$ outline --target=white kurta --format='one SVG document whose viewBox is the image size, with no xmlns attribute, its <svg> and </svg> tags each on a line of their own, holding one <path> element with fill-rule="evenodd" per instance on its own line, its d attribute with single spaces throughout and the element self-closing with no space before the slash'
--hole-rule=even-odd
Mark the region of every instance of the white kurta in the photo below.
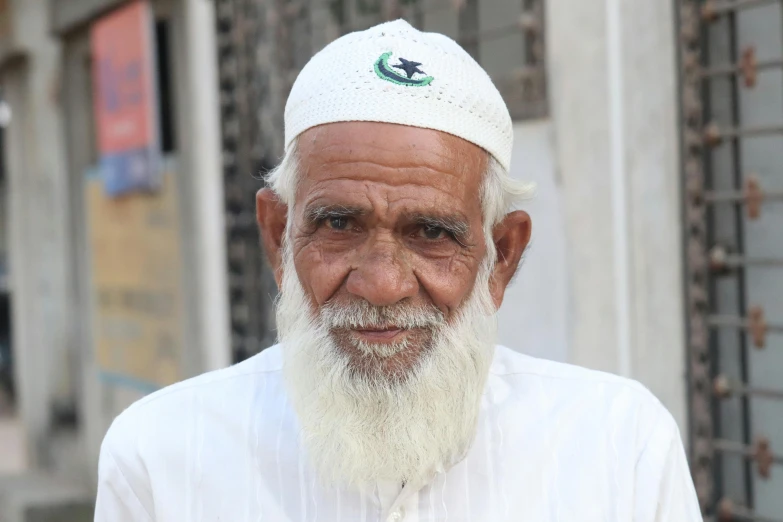
<svg viewBox="0 0 783 522">
<path fill-rule="evenodd" d="M 286 398 L 281 371 L 282 355 L 278 345 L 240 364 L 168 387 L 137 402 L 116 419 L 102 444 L 96 522 L 258 522 L 334 522 L 534 521 L 539 522 L 700 522 L 701 518 L 676 422 L 656 398 L 639 383 L 607 374 L 521 355 L 498 346 L 484 395 L 476 439 L 464 460 L 422 488 L 380 483 L 359 492 L 320 486 L 301 444 L 297 419 Z"/>
</svg>

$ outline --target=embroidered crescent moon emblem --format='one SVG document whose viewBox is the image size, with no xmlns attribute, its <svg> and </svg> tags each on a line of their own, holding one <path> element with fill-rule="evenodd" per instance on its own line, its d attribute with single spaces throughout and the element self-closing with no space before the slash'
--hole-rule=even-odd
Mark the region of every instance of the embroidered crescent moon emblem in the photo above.
<svg viewBox="0 0 783 522">
<path fill-rule="evenodd" d="M 399 85 L 417 87 L 427 86 L 433 81 L 434 77 L 430 76 L 426 76 L 415 78 L 413 77 L 417 75 L 423 75 L 427 74 L 418 67 L 423 64 L 400 57 L 398 64 L 389 64 L 389 60 L 393 52 L 385 52 L 376 61 L 374 65 L 374 69 L 378 77 L 382 79 Z M 404 71 L 404 75 L 399 74 L 393 70 L 395 68 Z"/>
</svg>

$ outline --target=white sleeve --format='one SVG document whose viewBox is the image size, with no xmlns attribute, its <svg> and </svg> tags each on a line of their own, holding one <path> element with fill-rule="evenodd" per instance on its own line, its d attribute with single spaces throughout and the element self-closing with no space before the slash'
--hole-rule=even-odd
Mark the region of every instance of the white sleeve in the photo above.
<svg viewBox="0 0 783 522">
<path fill-rule="evenodd" d="M 635 495 L 634 522 L 699 522 L 703 520 L 679 431 L 671 415 L 661 405 L 661 410 L 650 437 L 640 455 L 635 469 Z"/>
<path fill-rule="evenodd" d="M 99 464 L 99 475 L 97 497 L 94 522 L 154 522 L 154 518 L 151 514 L 151 509 L 143 504 L 139 497 L 132 487 L 127 475 L 127 470 L 123 470 L 110 449 L 108 441 L 104 441 L 101 450 Z M 134 482 L 138 482 L 138 477 L 133 477 Z"/>
</svg>

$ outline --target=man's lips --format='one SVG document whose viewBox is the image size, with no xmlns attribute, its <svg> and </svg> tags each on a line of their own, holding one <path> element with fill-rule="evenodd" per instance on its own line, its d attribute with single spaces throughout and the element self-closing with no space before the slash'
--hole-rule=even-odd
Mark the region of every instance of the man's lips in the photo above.
<svg viewBox="0 0 783 522">
<path fill-rule="evenodd" d="M 383 328 L 369 328 L 353 329 L 352 332 L 368 341 L 389 341 L 394 339 L 399 335 L 406 331 L 405 329 L 394 327 L 385 327 Z"/>
</svg>

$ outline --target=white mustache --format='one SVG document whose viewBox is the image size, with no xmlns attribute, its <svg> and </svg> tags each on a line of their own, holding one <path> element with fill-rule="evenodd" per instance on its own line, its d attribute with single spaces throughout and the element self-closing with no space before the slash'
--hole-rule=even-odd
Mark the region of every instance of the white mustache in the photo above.
<svg viewBox="0 0 783 522">
<path fill-rule="evenodd" d="M 398 329 L 431 328 L 441 326 L 446 323 L 444 314 L 435 305 L 414 305 L 407 303 L 402 303 L 389 306 L 375 306 L 362 299 L 358 299 L 343 303 L 331 301 L 323 305 L 319 311 L 323 325 L 330 329 Z"/>
</svg>

